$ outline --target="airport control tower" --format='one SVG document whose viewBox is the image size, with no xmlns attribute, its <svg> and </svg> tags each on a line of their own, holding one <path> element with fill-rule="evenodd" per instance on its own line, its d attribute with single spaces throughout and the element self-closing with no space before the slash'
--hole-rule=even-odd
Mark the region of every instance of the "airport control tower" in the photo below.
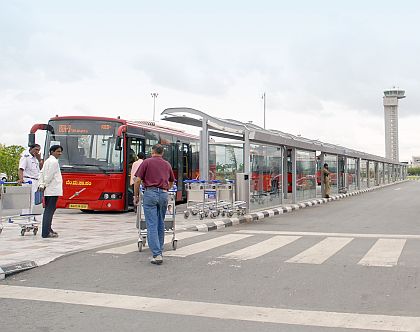
<svg viewBox="0 0 420 332">
<path fill-rule="evenodd" d="M 405 98 L 405 91 L 394 87 L 388 90 L 384 91 L 384 95 L 383 99 L 385 120 L 385 154 L 386 158 L 392 159 L 399 162 L 399 154 L 398 131 L 398 99 Z"/>
</svg>

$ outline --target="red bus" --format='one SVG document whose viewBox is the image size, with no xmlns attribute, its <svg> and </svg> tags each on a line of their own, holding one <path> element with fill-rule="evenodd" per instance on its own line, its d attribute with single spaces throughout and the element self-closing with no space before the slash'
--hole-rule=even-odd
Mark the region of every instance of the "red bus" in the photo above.
<svg viewBox="0 0 420 332">
<path fill-rule="evenodd" d="M 198 157 L 198 137 L 179 130 L 158 125 L 153 122 L 141 121 L 130 121 L 117 118 L 82 116 L 57 116 L 50 119 L 48 124 L 34 124 L 29 135 L 29 143 L 35 142 L 35 131 L 46 130 L 45 151 L 44 159 L 48 157 L 48 150 L 51 145 L 56 144 L 63 146 L 64 151 L 59 161 L 63 179 L 63 196 L 58 199 L 57 208 L 70 208 L 79 209 L 85 212 L 94 211 L 127 211 L 133 208 L 133 193 L 130 184 L 130 173 L 131 165 L 140 151 L 150 157 L 152 145 L 159 143 L 165 147 L 164 157 L 172 165 L 178 185 L 177 201 L 183 201 L 187 198 L 183 183 L 184 179 L 197 178 L 199 170 Z"/>
</svg>

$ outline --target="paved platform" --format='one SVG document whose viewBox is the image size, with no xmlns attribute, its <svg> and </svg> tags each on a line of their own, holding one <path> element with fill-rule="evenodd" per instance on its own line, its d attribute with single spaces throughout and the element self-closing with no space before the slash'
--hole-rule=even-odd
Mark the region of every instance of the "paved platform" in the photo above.
<svg viewBox="0 0 420 332">
<path fill-rule="evenodd" d="M 3 223 L 4 228 L 0 236 L 0 279 L 4 278 L 8 273 L 12 273 L 48 263 L 60 257 L 77 252 L 98 248 L 104 246 L 125 242 L 136 242 L 138 237 L 136 226 L 136 217 L 133 212 L 121 213 L 84 213 L 78 210 L 57 210 L 53 220 L 53 229 L 59 233 L 59 237 L 43 239 L 39 231 L 35 236 L 30 232 L 21 237 L 19 224 Z M 278 207 L 251 213 L 247 215 L 229 218 L 205 219 L 192 218 L 184 219 L 182 212 L 184 208 L 179 206 L 175 225 L 178 232 L 187 231 L 209 231 L 242 223 L 250 222 L 300 209 L 359 194 L 383 187 L 382 186 L 334 196 L 328 199 L 320 198 L 296 204 L 286 204 Z"/>
</svg>

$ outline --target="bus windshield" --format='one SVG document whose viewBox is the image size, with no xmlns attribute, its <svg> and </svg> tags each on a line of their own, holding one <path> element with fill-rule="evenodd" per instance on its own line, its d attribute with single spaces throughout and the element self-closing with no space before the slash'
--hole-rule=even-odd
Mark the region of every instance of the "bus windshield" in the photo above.
<svg viewBox="0 0 420 332">
<path fill-rule="evenodd" d="M 61 145 L 64 150 L 62 155 L 59 160 L 60 166 L 63 172 L 74 172 L 72 171 L 97 173 L 100 172 L 121 172 L 123 169 L 123 150 L 115 150 L 115 143 L 117 131 L 120 124 L 119 122 L 91 120 L 83 120 L 71 119 L 69 120 L 52 120 L 48 123 L 52 126 L 53 131 L 48 131 L 46 138 L 46 150 L 48 151 L 49 147 L 55 144 Z"/>
</svg>

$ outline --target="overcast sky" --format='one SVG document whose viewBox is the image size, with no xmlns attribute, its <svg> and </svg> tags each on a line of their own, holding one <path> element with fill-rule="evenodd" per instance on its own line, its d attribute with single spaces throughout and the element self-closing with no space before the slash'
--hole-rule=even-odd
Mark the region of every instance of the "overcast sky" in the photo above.
<svg viewBox="0 0 420 332">
<path fill-rule="evenodd" d="M 156 115 L 168 107 L 191 107 L 218 117 L 249 121 L 263 126 L 263 111 L 262 92 L 266 93 L 267 127 L 289 133 L 340 145 L 384 157 L 384 115 L 382 102 L 383 90 L 396 86 L 406 91 L 407 99 L 400 100 L 399 120 L 400 160 L 405 161 L 420 153 L 420 33 L 420 5 L 415 1 L 314 1 L 214 0 L 210 1 L 66 0 L 0 0 L 0 108 L 1 118 L 0 143 L 26 145 L 28 132 L 34 123 L 44 123 L 54 115 L 75 115 L 120 116 L 126 119 L 151 119 L 153 112 L 152 92 L 157 92 Z"/>
</svg>

